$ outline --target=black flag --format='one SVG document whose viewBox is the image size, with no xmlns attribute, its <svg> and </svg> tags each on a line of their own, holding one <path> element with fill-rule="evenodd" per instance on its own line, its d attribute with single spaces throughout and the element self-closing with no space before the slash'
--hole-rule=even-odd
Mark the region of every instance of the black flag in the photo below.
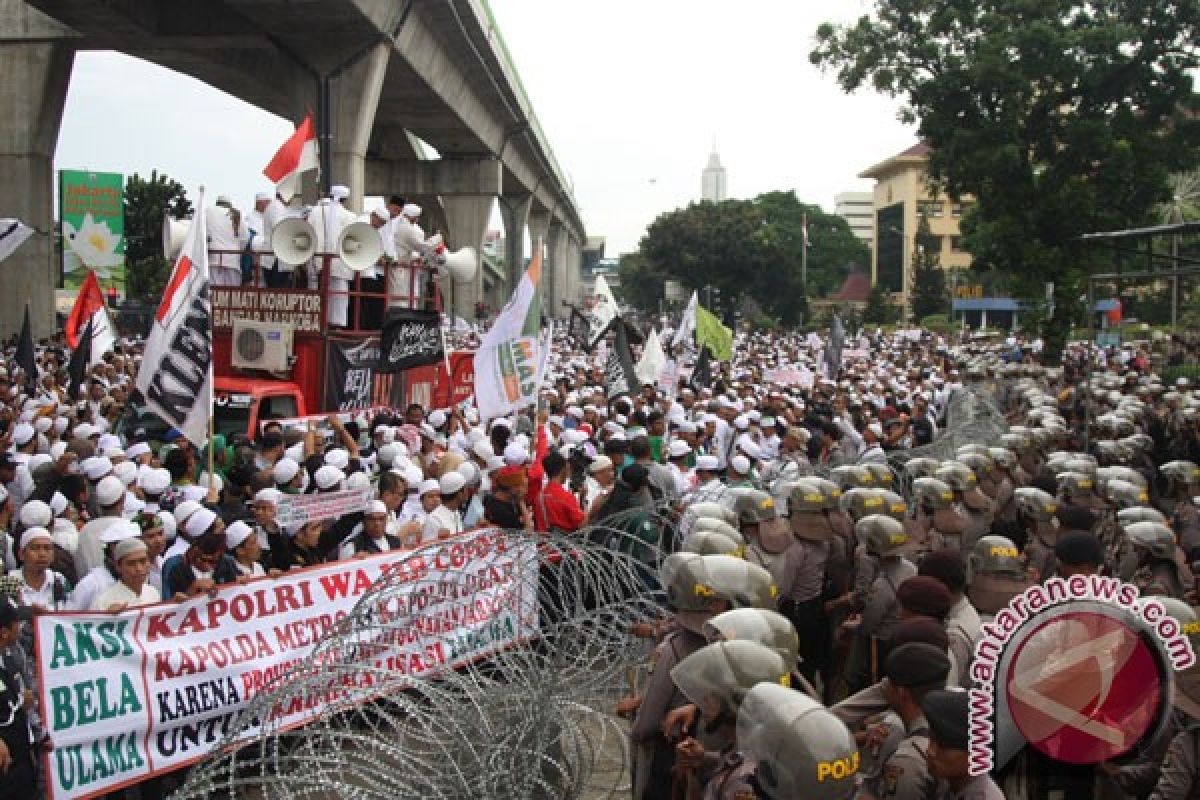
<svg viewBox="0 0 1200 800">
<path fill-rule="evenodd" d="M 836 380 L 841 368 L 842 352 L 844 345 L 844 329 L 839 315 L 835 313 L 832 318 L 830 326 L 828 342 L 825 351 L 825 360 L 828 370 L 828 377 L 832 380 Z"/>
<path fill-rule="evenodd" d="M 69 377 L 69 396 L 72 401 L 77 401 L 82 391 L 91 357 L 93 334 L 93 318 L 89 316 L 85 327 L 79 338 L 76 348 L 72 351 L 68 367 Z"/>
<path fill-rule="evenodd" d="M 39 380 L 39 373 L 36 362 L 29 315 L 28 302 L 25 307 L 24 318 L 18 342 L 15 359 L 17 365 L 21 367 L 26 376 L 26 391 L 31 396 L 36 393 Z"/>
<path fill-rule="evenodd" d="M 414 367 L 439 363 L 444 358 L 440 314 L 436 311 L 410 310 L 395 310 L 383 328 L 378 372 L 382 374 L 401 372 Z"/>
<path fill-rule="evenodd" d="M 571 314 L 569 322 L 568 331 L 571 340 L 574 347 L 590 353 L 591 349 L 589 338 L 590 325 L 588 320 L 578 307 L 571 306 Z"/>
<path fill-rule="evenodd" d="M 605 384 L 607 396 L 611 400 L 623 394 L 635 394 L 640 388 L 640 383 L 637 378 L 625 323 L 618 321 L 614 346 L 609 356 L 605 371 Z"/>
<path fill-rule="evenodd" d="M 701 350 L 691 375 L 690 383 L 694 391 L 698 391 L 702 389 L 710 388 L 713 382 L 712 365 L 712 359 L 711 354 L 707 346 L 702 346 Z"/>
</svg>

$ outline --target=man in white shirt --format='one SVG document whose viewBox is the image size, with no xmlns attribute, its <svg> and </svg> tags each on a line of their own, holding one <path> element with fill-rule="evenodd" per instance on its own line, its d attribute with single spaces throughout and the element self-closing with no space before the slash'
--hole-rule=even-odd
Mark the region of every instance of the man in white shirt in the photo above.
<svg viewBox="0 0 1200 800">
<path fill-rule="evenodd" d="M 138 538 L 132 538 L 121 541 L 115 547 L 114 558 L 119 580 L 99 595 L 92 603 L 92 610 L 117 612 L 133 607 L 149 605 L 160 601 L 159 592 L 148 583 L 150 564 L 147 546 Z"/>
<path fill-rule="evenodd" d="M 309 213 L 308 221 L 315 231 L 317 238 L 317 252 L 321 254 L 335 253 L 342 231 L 357 219 L 356 215 L 343 205 L 349 194 L 348 186 L 336 185 L 331 188 L 330 197 L 321 200 L 320 204 Z M 328 258 L 329 267 L 327 301 L 327 323 L 336 327 L 346 327 L 348 323 L 349 299 L 349 282 L 355 275 L 339 257 Z M 317 268 L 309 273 L 309 288 L 317 288 L 320 269 L 326 258 L 318 255 Z"/>
<path fill-rule="evenodd" d="M 425 276 L 422 271 L 413 269 L 413 261 L 417 258 L 433 259 L 434 253 L 417 221 L 423 210 L 413 203 L 405 204 L 400 215 L 392 220 L 392 226 L 396 261 L 388 268 L 388 306 L 395 308 L 418 308 L 422 306 Z"/>
<path fill-rule="evenodd" d="M 215 205 L 204 210 L 209 256 L 210 284 L 214 286 L 238 286 L 242 285 L 241 260 L 241 252 L 248 240 L 245 227 L 242 223 L 240 213 L 233 207 L 228 195 L 219 195 Z"/>
<path fill-rule="evenodd" d="M 425 520 L 421 544 L 428 543 L 449 538 L 462 532 L 463 526 L 460 510 L 466 499 L 465 487 L 466 483 L 464 476 L 453 470 L 440 478 L 439 485 L 441 504 L 431 512 Z"/>
</svg>

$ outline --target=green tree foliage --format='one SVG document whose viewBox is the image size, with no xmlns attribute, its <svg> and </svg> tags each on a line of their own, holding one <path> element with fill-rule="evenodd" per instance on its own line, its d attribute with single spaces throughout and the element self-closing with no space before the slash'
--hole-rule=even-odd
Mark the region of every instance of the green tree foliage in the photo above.
<svg viewBox="0 0 1200 800">
<path fill-rule="evenodd" d="M 182 186 L 165 175 L 153 171 L 148 179 L 135 174 L 129 176 L 125 187 L 124 210 L 126 236 L 127 295 L 130 299 L 153 303 L 157 302 L 169 277 L 171 265 L 163 256 L 162 232 L 164 215 L 169 214 L 177 219 L 192 215 L 192 206 Z"/>
<path fill-rule="evenodd" d="M 1047 280 L 1055 283 L 1055 311 L 1043 327 L 1048 357 L 1058 357 L 1083 293 L 1091 251 L 1077 240 L 1086 232 L 1120 229 L 1152 222 L 1154 207 L 1168 198 L 1168 175 L 1193 168 L 1200 157 L 1200 121 L 1190 73 L 1200 65 L 1200 0 L 1163 3 L 1150 0 L 1072 0 L 945 2 L 941 0 L 877 0 L 872 14 L 849 26 L 821 25 L 810 59 L 834 71 L 846 92 L 866 86 L 904 99 L 903 118 L 919 122 L 919 134 L 931 145 L 930 178 L 954 197 L 974 195 L 976 200 L 963 222 L 964 245 L 976 261 L 1012 274 L 1019 295 L 1036 298 Z"/>
<path fill-rule="evenodd" d="M 863 324 L 890 325 L 899 322 L 903 314 L 903 309 L 891 301 L 889 293 L 881 286 L 877 285 L 870 290 L 862 316 Z"/>
<path fill-rule="evenodd" d="M 622 258 L 621 277 L 628 301 L 641 308 L 656 309 L 666 279 L 680 280 L 688 291 L 711 285 L 719 289 L 723 304 L 734 303 L 744 296 L 752 297 L 763 311 L 787 324 L 794 324 L 808 307 L 801 273 L 804 219 L 807 214 L 809 243 L 807 296 L 822 296 L 838 289 L 853 265 L 864 266 L 870 255 L 842 218 L 824 213 L 819 207 L 801 203 L 792 192 L 771 192 L 750 200 L 731 200 L 720 203 L 699 203 L 661 215 L 650 225 L 637 253 Z"/>
<path fill-rule="evenodd" d="M 910 301 L 913 317 L 919 320 L 928 316 L 946 312 L 947 292 L 945 274 L 940 265 L 939 240 L 932 235 L 927 217 L 921 215 L 915 239 L 916 246 L 913 256 Z"/>
</svg>

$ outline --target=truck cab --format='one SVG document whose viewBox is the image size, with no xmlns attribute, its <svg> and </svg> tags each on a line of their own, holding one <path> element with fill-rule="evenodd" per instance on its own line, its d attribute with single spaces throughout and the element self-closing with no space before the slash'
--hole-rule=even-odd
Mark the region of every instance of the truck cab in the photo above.
<svg viewBox="0 0 1200 800">
<path fill-rule="evenodd" d="M 260 427 L 260 423 L 272 419 L 287 419 L 305 416 L 309 414 L 301 387 L 292 381 L 269 380 L 265 381 L 240 377 L 216 377 L 214 389 L 214 432 L 228 437 L 241 432 L 253 438 Z"/>
</svg>

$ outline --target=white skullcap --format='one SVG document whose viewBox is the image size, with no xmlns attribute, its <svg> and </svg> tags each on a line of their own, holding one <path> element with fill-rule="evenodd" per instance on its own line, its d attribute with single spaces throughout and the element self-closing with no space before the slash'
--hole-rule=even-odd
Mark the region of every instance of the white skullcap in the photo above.
<svg viewBox="0 0 1200 800">
<path fill-rule="evenodd" d="M 487 460 L 495 455 L 491 442 L 485 439 L 481 439 L 472 445 L 471 451 L 474 456 L 486 462 Z"/>
<path fill-rule="evenodd" d="M 122 539 L 117 545 L 114 551 L 114 561 L 119 562 L 130 556 L 146 553 L 148 549 L 145 543 L 139 538 Z"/>
<path fill-rule="evenodd" d="M 423 496 L 431 492 L 440 492 L 440 482 L 435 479 L 425 479 L 420 484 L 419 495 Z"/>
<path fill-rule="evenodd" d="M 338 184 L 340 185 L 333 185 L 330 190 L 330 195 L 333 200 L 341 200 L 349 197 L 350 191 L 348 187 Z"/>
<path fill-rule="evenodd" d="M 435 428 L 441 428 L 447 422 L 447 414 L 442 410 L 438 409 L 431 412 L 428 416 L 428 422 Z"/>
<path fill-rule="evenodd" d="M 69 424 L 69 420 L 65 417 L 59 417 L 53 420 L 53 426 L 55 433 L 61 436 L 66 430 Z"/>
<path fill-rule="evenodd" d="M 52 461 L 57 461 L 62 458 L 66 451 L 67 443 L 61 440 L 56 442 L 50 447 L 49 452 Z"/>
<path fill-rule="evenodd" d="M 177 505 L 173 513 L 178 524 L 185 526 L 191 515 L 192 515 L 202 507 L 198 502 L 190 500 L 184 500 Z"/>
<path fill-rule="evenodd" d="M 113 466 L 110 460 L 102 456 L 95 456 L 85 459 L 80 466 L 84 474 L 90 481 L 95 482 L 112 472 Z"/>
<path fill-rule="evenodd" d="M 120 438 L 111 434 L 105 434 L 99 437 L 97 444 L 97 448 L 102 451 L 105 451 L 113 448 L 120 449 L 124 456 L 124 450 L 121 444 Z"/>
<path fill-rule="evenodd" d="M 283 493 L 276 489 L 268 487 L 260 490 L 254 495 L 254 501 L 260 503 L 265 503 L 274 506 L 278 506 L 283 497 Z"/>
<path fill-rule="evenodd" d="M 55 517 L 60 516 L 67 510 L 69 503 L 66 497 L 56 490 L 52 496 L 49 503 L 50 508 Z"/>
<path fill-rule="evenodd" d="M 276 484 L 283 485 L 290 483 L 295 477 L 300 469 L 300 465 L 294 460 L 286 457 L 281 459 L 273 466 L 273 479 Z"/>
<path fill-rule="evenodd" d="M 410 464 L 404 468 L 404 477 L 410 491 L 415 491 L 419 489 L 423 489 L 423 474 L 419 468 L 414 465 Z"/>
<path fill-rule="evenodd" d="M 114 466 L 113 471 L 113 475 L 122 481 L 127 487 L 133 484 L 136 480 L 138 475 L 137 465 L 129 461 L 124 461 Z"/>
<path fill-rule="evenodd" d="M 702 455 L 696 458 L 696 470 L 701 471 L 708 471 L 712 472 L 719 470 L 719 463 L 717 457 L 710 455 Z"/>
<path fill-rule="evenodd" d="M 411 218 L 416 218 L 421 216 L 422 210 L 420 206 L 409 202 L 402 207 L 401 213 L 404 217 Z"/>
<path fill-rule="evenodd" d="M 22 506 L 18 518 L 23 527 L 50 527 L 54 515 L 50 506 L 41 500 L 28 500 Z"/>
<path fill-rule="evenodd" d="M 314 475 L 314 479 L 318 488 L 322 490 L 328 490 L 340 484 L 345 478 L 344 473 L 335 466 L 325 465 L 318 469 Z"/>
<path fill-rule="evenodd" d="M 245 542 L 249 537 L 254 535 L 254 530 L 242 520 L 237 520 L 229 525 L 226 529 L 225 533 L 226 543 L 226 548 L 231 551 L 235 549 Z"/>
<path fill-rule="evenodd" d="M 691 447 L 685 442 L 681 440 L 672 440 L 668 447 L 668 458 L 676 458 L 685 457 L 691 453 Z"/>
<path fill-rule="evenodd" d="M 188 517 L 184 527 L 190 538 L 195 539 L 199 538 L 209 530 L 217 519 L 216 513 L 207 508 L 201 507 Z"/>
<path fill-rule="evenodd" d="M 134 459 L 142 455 L 151 454 L 151 447 L 146 442 L 140 442 L 132 445 L 125 451 L 127 458 Z"/>
<path fill-rule="evenodd" d="M 874 422 L 867 425 L 867 430 L 871 431 L 877 438 L 883 438 L 883 432 L 882 427 L 878 422 Z"/>
<path fill-rule="evenodd" d="M 120 446 L 114 446 L 106 448 L 99 448 L 101 456 L 108 458 L 113 464 L 119 463 L 127 458 L 125 452 Z"/>
<path fill-rule="evenodd" d="M 19 446 L 23 446 L 29 443 L 33 438 L 36 432 L 33 426 L 23 422 L 16 425 L 13 430 L 12 437 L 15 444 Z"/>
<path fill-rule="evenodd" d="M 273 193 L 265 191 L 260 191 L 255 193 L 255 201 L 269 200 L 273 199 L 274 195 Z"/>
<path fill-rule="evenodd" d="M 347 476 L 344 483 L 344 489 L 351 490 L 359 490 L 369 488 L 371 484 L 370 476 L 367 473 L 360 471 Z"/>
<path fill-rule="evenodd" d="M 232 201 L 229 195 L 223 194 L 219 194 L 216 199 L 215 204 L 220 205 L 224 204 L 227 205 L 232 205 Z"/>
<path fill-rule="evenodd" d="M 730 461 L 730 466 L 734 472 L 744 475 L 749 473 L 750 469 L 750 460 L 745 456 L 740 454 L 733 457 Z"/>
<path fill-rule="evenodd" d="M 390 467 L 400 453 L 400 447 L 399 449 L 394 442 L 382 445 L 377 452 L 377 457 L 381 465 L 385 468 Z"/>
<path fill-rule="evenodd" d="M 170 511 L 160 510 L 157 515 L 162 525 L 167 542 L 172 542 L 176 537 L 177 524 L 175 516 Z"/>
<path fill-rule="evenodd" d="M 211 475 L 206 472 L 201 472 L 195 484 L 199 487 L 203 487 L 206 491 L 210 489 L 215 489 L 218 493 L 222 490 L 224 485 L 220 475 L 216 474 Z"/>
<path fill-rule="evenodd" d="M 125 518 L 131 519 L 145 509 L 146 505 L 142 500 L 135 495 L 127 492 L 124 499 L 122 513 Z"/>
<path fill-rule="evenodd" d="M 48 432 L 52 426 L 53 420 L 48 417 L 39 417 L 34 423 L 35 431 L 40 434 L 43 434 Z"/>
<path fill-rule="evenodd" d="M 374 207 L 370 210 L 370 214 L 378 217 L 382 220 L 386 221 L 390 219 L 390 213 L 385 205 L 379 205 Z"/>
<path fill-rule="evenodd" d="M 141 534 L 141 530 L 139 526 L 129 521 L 121 519 L 114 522 L 101 530 L 99 534 L 99 540 L 104 544 L 112 544 L 131 539 L 137 539 Z"/>
<path fill-rule="evenodd" d="M 473 462 L 465 461 L 456 468 L 457 472 L 462 475 L 468 484 L 472 484 L 478 482 L 480 478 L 479 469 Z"/>
<path fill-rule="evenodd" d="M 510 465 L 517 466 L 524 464 L 529 461 L 529 456 L 525 448 L 516 442 L 512 442 L 505 447 L 503 455 L 504 461 Z"/>
<path fill-rule="evenodd" d="M 610 457 L 602 455 L 594 459 L 588 467 L 588 471 L 593 474 L 613 467 L 613 463 Z"/>
<path fill-rule="evenodd" d="M 464 476 L 456 471 L 451 471 L 442 476 L 439 482 L 439 490 L 441 494 L 446 495 L 454 494 L 464 488 L 466 482 Z"/>
<path fill-rule="evenodd" d="M 103 478 L 97 485 L 94 493 L 98 504 L 102 507 L 112 506 L 121 501 L 126 491 L 126 486 L 122 480 L 112 474 Z"/>
<path fill-rule="evenodd" d="M 344 471 L 347 467 L 349 463 L 349 452 L 341 448 L 335 448 L 326 452 L 324 458 L 324 464 L 335 467 L 340 470 Z"/>
<path fill-rule="evenodd" d="M 297 443 L 285 449 L 284 454 L 286 458 L 290 459 L 298 464 L 304 459 L 304 446 L 303 442 L 297 442 Z"/>
<path fill-rule="evenodd" d="M 388 512 L 385 504 L 379 500 L 372 500 L 364 511 L 364 516 L 373 515 L 386 515 Z"/>
<path fill-rule="evenodd" d="M 149 469 L 140 476 L 138 482 L 143 491 L 151 495 L 158 495 L 165 491 L 170 486 L 170 472 L 165 469 Z"/>
</svg>

